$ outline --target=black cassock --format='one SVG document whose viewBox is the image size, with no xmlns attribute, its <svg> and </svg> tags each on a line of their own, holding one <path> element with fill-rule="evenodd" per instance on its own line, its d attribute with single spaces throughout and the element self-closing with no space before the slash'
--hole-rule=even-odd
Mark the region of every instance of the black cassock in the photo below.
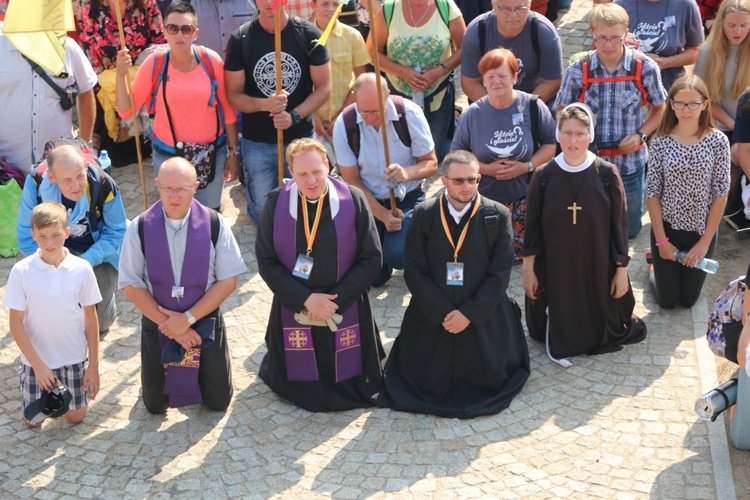
<svg viewBox="0 0 750 500">
<path fill-rule="evenodd" d="M 449 286 L 446 281 L 447 263 L 453 261 L 453 249 L 444 233 L 438 202 L 443 201 L 447 220 L 455 243 L 471 214 L 470 208 L 457 226 L 449 212 L 444 197 L 427 200 L 416 207 L 407 237 L 405 279 L 412 296 L 386 366 L 385 383 L 390 406 L 398 410 L 458 418 L 467 418 L 496 413 L 506 408 L 522 388 L 530 373 L 528 349 L 523 331 L 519 306 L 506 293 L 513 262 L 513 234 L 508 210 L 498 203 L 482 197 L 480 208 L 470 223 L 466 238 L 457 260 L 464 263 L 464 286 Z M 441 326 L 445 316 L 454 309 L 460 310 L 472 323 L 459 334 L 450 334 Z"/>
<path fill-rule="evenodd" d="M 382 255 L 378 234 L 364 196 L 359 189 L 350 188 L 355 206 L 355 228 L 348 234 L 337 236 L 331 214 L 328 195 L 325 199 L 320 223 L 312 254 L 314 264 L 310 278 L 306 281 L 296 277 L 279 261 L 274 246 L 273 230 L 275 209 L 278 199 L 278 190 L 269 193 L 260 222 L 256 242 L 256 254 L 260 274 L 274 294 L 273 303 L 266 334 L 266 344 L 268 351 L 261 364 L 259 376 L 275 393 L 309 411 L 332 411 L 371 406 L 382 387 L 383 360 L 385 356 L 366 291 L 381 267 Z M 353 304 L 358 307 L 361 339 L 362 375 L 337 383 L 335 373 L 335 336 L 327 327 L 311 327 L 319 380 L 311 382 L 289 381 L 287 376 L 281 318 L 281 304 L 293 312 L 300 312 L 312 291 L 339 295 L 335 301 L 341 312 Z M 357 238 L 358 244 L 355 262 L 346 275 L 337 282 L 337 237 Z M 296 249 L 298 254 L 307 252 L 300 200 L 296 228 Z M 308 203 L 311 225 L 318 206 Z"/>
<path fill-rule="evenodd" d="M 545 342 L 547 320 L 545 309 L 549 307 L 550 352 L 557 358 L 585 354 L 596 354 L 620 350 L 623 344 L 638 342 L 645 338 L 646 328 L 642 321 L 633 315 L 635 300 L 631 287 L 621 299 L 613 299 L 609 293 L 617 262 L 627 265 L 629 260 L 626 198 L 621 178 L 614 165 L 597 158 L 592 165 L 582 171 L 573 173 L 564 171 L 554 159 L 542 168 L 548 169 L 546 186 L 542 189 L 542 169 L 538 169 L 532 177 L 527 195 L 526 230 L 523 255 L 536 255 L 534 268 L 539 284 L 536 302 L 526 298 L 526 318 L 530 337 Z M 579 207 L 575 219 L 573 224 L 573 210 Z"/>
</svg>

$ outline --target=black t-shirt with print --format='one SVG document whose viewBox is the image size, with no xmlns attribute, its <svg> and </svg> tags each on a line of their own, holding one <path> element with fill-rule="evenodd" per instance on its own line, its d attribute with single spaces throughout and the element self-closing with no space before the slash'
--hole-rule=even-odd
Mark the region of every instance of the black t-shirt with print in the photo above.
<svg viewBox="0 0 750 500">
<path fill-rule="evenodd" d="M 227 46 L 225 69 L 229 71 L 245 71 L 245 92 L 248 96 L 263 98 L 269 96 L 276 92 L 275 67 L 274 34 L 266 31 L 261 25 L 259 20 L 255 19 L 232 33 Z M 313 83 L 310 74 L 310 66 L 320 66 L 330 61 L 327 49 L 323 46 L 317 46 L 308 53 L 306 48 L 314 46 L 314 41 L 321 36 L 320 30 L 310 22 L 290 16 L 287 24 L 282 30 L 281 38 L 282 54 L 282 87 L 289 93 L 288 110 L 292 110 L 303 102 L 313 90 Z M 244 137 L 257 142 L 276 143 L 276 130 L 273 125 L 273 121 L 268 112 L 243 113 L 242 124 L 242 132 Z M 293 139 L 311 136 L 313 131 L 312 115 L 284 131 L 284 141 L 288 143 Z M 300 32 L 295 36 L 293 31 L 296 25 Z M 243 52 L 243 46 L 246 42 L 250 44 Z M 249 56 L 246 62 L 245 55 Z"/>
<path fill-rule="evenodd" d="M 88 220 L 88 211 L 77 221 L 73 221 L 71 217 L 77 203 L 62 196 L 61 201 L 67 212 L 69 220 L 69 226 L 71 230 L 70 235 L 65 242 L 65 246 L 75 254 L 79 255 L 85 252 L 95 243 Z"/>
</svg>

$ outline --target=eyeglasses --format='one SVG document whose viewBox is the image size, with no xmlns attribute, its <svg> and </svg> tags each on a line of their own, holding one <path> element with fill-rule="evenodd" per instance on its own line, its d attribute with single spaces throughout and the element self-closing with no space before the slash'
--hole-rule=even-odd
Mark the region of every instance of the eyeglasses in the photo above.
<svg viewBox="0 0 750 500">
<path fill-rule="evenodd" d="M 446 179 L 450 180 L 453 184 L 455 186 L 461 186 L 465 183 L 467 182 L 471 185 L 474 185 L 478 183 L 480 179 L 480 177 L 457 178 L 452 178 L 445 176 Z"/>
<path fill-rule="evenodd" d="M 595 42 L 598 44 L 604 45 L 608 43 L 613 44 L 624 41 L 627 34 L 626 32 L 619 36 L 608 37 L 602 36 L 594 36 L 592 33 L 591 35 Z"/>
<path fill-rule="evenodd" d="M 186 36 L 192 35 L 196 29 L 193 25 L 183 25 L 179 26 L 175 24 L 167 24 L 165 27 L 166 32 L 171 35 L 175 35 L 179 32 Z"/>
<path fill-rule="evenodd" d="M 193 188 L 168 188 L 159 186 L 158 189 L 161 193 L 166 195 L 183 196 L 193 192 Z"/>
<path fill-rule="evenodd" d="M 690 110 L 694 111 L 699 109 L 705 101 L 705 99 L 695 102 L 683 102 L 679 101 L 671 100 L 672 106 L 677 110 L 683 110 L 687 107 Z"/>
<path fill-rule="evenodd" d="M 564 132 L 560 132 L 560 136 L 566 139 L 570 140 L 574 139 L 578 140 L 582 140 L 589 137 L 591 135 L 587 132 L 574 132 L 566 131 Z"/>
<path fill-rule="evenodd" d="M 358 110 L 361 116 L 375 116 L 380 114 L 380 111 L 378 110 Z"/>
<path fill-rule="evenodd" d="M 519 6 L 514 8 L 503 6 L 496 5 L 497 11 L 501 14 L 506 16 L 514 13 L 520 15 L 524 13 L 529 10 L 529 6 Z"/>
</svg>

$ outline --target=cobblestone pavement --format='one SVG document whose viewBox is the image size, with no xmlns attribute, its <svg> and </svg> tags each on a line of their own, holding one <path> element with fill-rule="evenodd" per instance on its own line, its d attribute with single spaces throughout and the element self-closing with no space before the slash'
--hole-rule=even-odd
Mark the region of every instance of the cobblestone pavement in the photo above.
<svg viewBox="0 0 750 500">
<path fill-rule="evenodd" d="M 140 401 L 138 312 L 118 291 L 119 320 L 101 342 L 101 392 L 82 425 L 72 426 L 62 419 L 45 423 L 41 430 L 28 430 L 21 421 L 17 369 L 19 352 L 7 330 L 7 309 L 0 311 L 0 461 L 0 497 L 37 498 L 297 497 L 512 498 L 735 498 L 724 426 L 697 421 L 693 409 L 694 398 L 716 381 L 714 361 L 702 342 L 694 341 L 704 333 L 707 307 L 704 299 L 692 310 L 661 311 L 645 288 L 647 276 L 643 253 L 647 245 L 648 226 L 631 246 L 631 277 L 639 304 L 637 312 L 649 326 L 648 340 L 613 354 L 574 358 L 572 367 L 564 370 L 547 360 L 543 345 L 530 341 L 532 374 L 524 389 L 507 410 L 498 415 L 462 421 L 376 409 L 326 414 L 311 414 L 280 399 L 258 379 L 257 372 L 265 349 L 263 340 L 272 297 L 258 273 L 253 250 L 256 230 L 245 214 L 241 188 L 236 183 L 226 189 L 231 199 L 225 208 L 249 269 L 224 307 L 232 358 L 235 392 L 233 403 L 224 415 L 196 407 L 169 411 L 166 416 L 150 416 Z M 409 294 L 400 275 L 385 287 L 371 292 L 377 321 L 387 350 L 396 336 Z M 114 170 L 131 218 L 143 210 L 136 166 Z M 585 5 L 576 3 L 559 25 L 569 53 L 580 49 L 585 37 L 573 41 L 572 25 L 585 34 Z M 521 303 L 523 295 L 520 267 L 515 268 L 509 293 Z M 5 282 L 15 259 L 1 259 L 0 282 Z M 157 199 L 154 188 L 150 188 L 149 201 Z"/>
</svg>

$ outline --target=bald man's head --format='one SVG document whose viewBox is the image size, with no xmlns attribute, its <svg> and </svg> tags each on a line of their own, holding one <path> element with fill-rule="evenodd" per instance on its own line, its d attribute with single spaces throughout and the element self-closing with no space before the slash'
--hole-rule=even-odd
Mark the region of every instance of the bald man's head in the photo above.
<svg viewBox="0 0 750 500">
<path fill-rule="evenodd" d="M 199 185 L 195 169 L 190 162 L 180 157 L 171 157 L 160 166 L 156 181 L 165 213 L 171 219 L 183 219 L 187 214 L 196 191 Z"/>
<path fill-rule="evenodd" d="M 52 150 L 47 157 L 47 164 L 48 168 L 47 175 L 50 182 L 57 185 L 63 197 L 69 200 L 77 202 L 82 199 L 85 194 L 88 181 L 86 158 L 78 147 L 71 145 L 61 145 Z"/>
<path fill-rule="evenodd" d="M 158 179 L 162 179 L 162 176 L 175 174 L 184 176 L 188 183 L 192 185 L 197 181 L 197 175 L 194 167 L 187 159 L 180 157 L 172 157 L 163 162 L 159 170 Z"/>
</svg>

